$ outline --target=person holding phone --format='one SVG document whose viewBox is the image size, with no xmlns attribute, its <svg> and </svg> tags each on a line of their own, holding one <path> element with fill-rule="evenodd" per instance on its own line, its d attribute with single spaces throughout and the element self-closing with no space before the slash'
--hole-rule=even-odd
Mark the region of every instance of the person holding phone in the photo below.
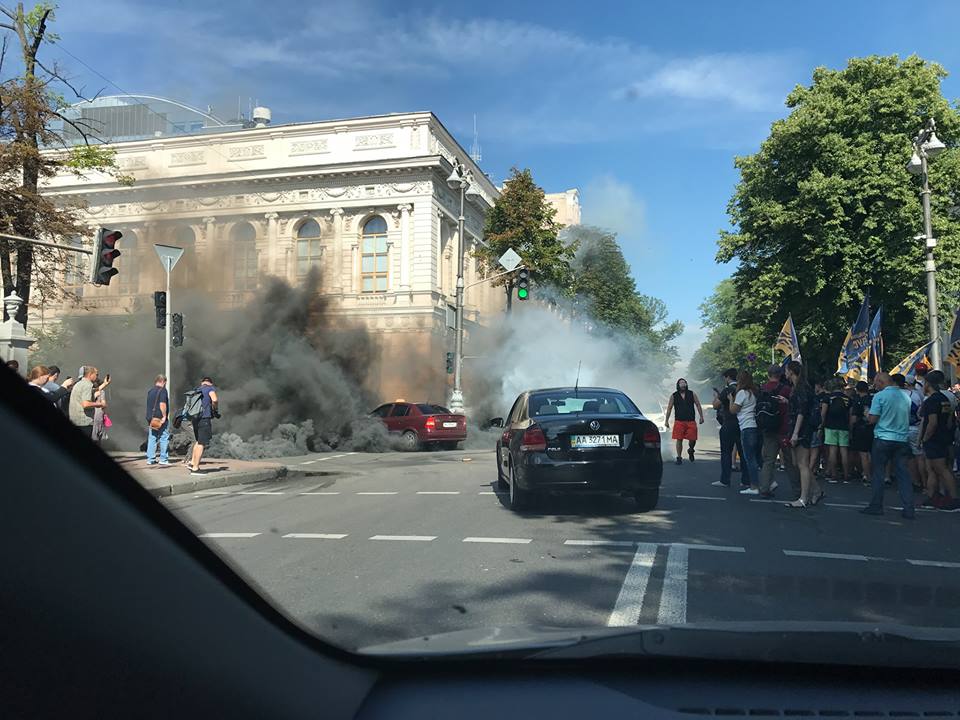
<svg viewBox="0 0 960 720">
<path fill-rule="evenodd" d="M 95 384 L 99 379 L 99 370 L 93 366 L 83 366 L 80 373 L 82 379 L 73 385 L 70 396 L 68 417 L 75 425 L 88 434 L 91 440 L 98 443 L 102 434 L 95 432 L 95 417 L 97 409 L 101 411 L 107 406 L 103 396 L 103 391 L 109 383 L 107 379 L 95 392 Z"/>
</svg>

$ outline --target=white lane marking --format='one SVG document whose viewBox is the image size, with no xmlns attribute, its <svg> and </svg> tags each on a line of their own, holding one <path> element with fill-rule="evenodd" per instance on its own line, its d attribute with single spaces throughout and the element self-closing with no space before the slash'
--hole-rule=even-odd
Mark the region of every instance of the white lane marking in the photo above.
<svg viewBox="0 0 960 720">
<path fill-rule="evenodd" d="M 319 496 L 334 495 L 338 495 L 341 493 L 337 491 L 324 492 L 326 491 L 322 491 L 318 492 L 302 492 L 297 494 L 302 495 L 310 495 Z"/>
<path fill-rule="evenodd" d="M 340 454 L 318 458 L 313 460 L 305 461 L 301 463 L 306 465 L 330 460 L 345 457 L 356 453 L 351 452 L 351 453 Z"/>
<path fill-rule="evenodd" d="M 416 495 L 458 495 L 461 493 L 458 491 L 417 491 Z"/>
<path fill-rule="evenodd" d="M 646 592 L 656 553 L 657 545 L 652 543 L 640 543 L 630 567 L 627 572 L 612 612 L 608 620 L 608 626 L 630 626 L 638 624 L 642 607 L 643 600 Z"/>
<path fill-rule="evenodd" d="M 608 546 L 629 547 L 633 547 L 636 543 L 632 541 L 600 540 L 565 540 L 563 544 L 571 546 Z"/>
<path fill-rule="evenodd" d="M 822 552 L 791 550 L 782 550 L 785 555 L 793 557 L 806 557 L 828 559 L 836 559 L 862 561 L 868 561 L 872 559 L 865 555 Z"/>
<path fill-rule="evenodd" d="M 514 538 L 490 537 L 466 537 L 461 541 L 465 543 L 490 543 L 513 544 L 528 544 L 532 542 L 532 539 Z"/>
<path fill-rule="evenodd" d="M 436 539 L 437 536 L 402 535 L 376 535 L 369 538 L 371 540 L 400 541 L 415 541 L 428 542 Z"/>
<path fill-rule="evenodd" d="M 383 495 L 395 495 L 399 493 L 396 491 L 375 491 L 377 492 L 370 491 L 365 492 L 357 492 L 356 495 L 366 495 L 370 496 Z"/>
<path fill-rule="evenodd" d="M 347 537 L 347 534 L 310 533 L 289 533 L 282 536 L 283 538 L 302 539 L 325 539 L 338 540 Z"/>
<path fill-rule="evenodd" d="M 933 567 L 952 568 L 960 568 L 960 563 L 953 562 L 907 559 L 906 561 L 911 564 L 917 566 Z"/>
<path fill-rule="evenodd" d="M 222 495 L 227 495 L 232 494 L 232 491 L 214 490 L 208 490 L 206 491 L 197 491 L 195 496 Z"/>
<path fill-rule="evenodd" d="M 685 495 L 676 495 L 673 497 L 680 499 L 705 500 L 719 501 L 723 501 L 728 498 L 723 497 L 707 496 Z"/>
<path fill-rule="evenodd" d="M 269 496 L 282 495 L 286 493 L 280 491 L 242 491 L 237 494 L 242 495 L 264 495 Z"/>
<path fill-rule="evenodd" d="M 745 548 L 738 546 L 726 546 L 702 544 L 678 543 L 674 543 L 670 546 L 677 546 L 685 548 L 689 550 L 702 550 L 724 552 L 745 553 Z"/>
<path fill-rule="evenodd" d="M 261 533 L 257 532 L 251 533 L 233 532 L 235 533 L 227 532 L 223 532 L 221 533 L 205 533 L 197 536 L 203 538 L 236 538 L 247 539 L 259 536 Z"/>
<path fill-rule="evenodd" d="M 319 459 L 313 459 L 315 460 L 310 460 L 302 462 L 301 464 L 305 465 L 309 465 L 315 463 L 319 461 Z"/>
<path fill-rule="evenodd" d="M 858 504 L 832 503 L 823 503 L 828 507 L 832 507 L 852 509 L 857 509 L 865 507 L 864 503 Z"/>
<path fill-rule="evenodd" d="M 658 625 L 686 624 L 688 566 L 689 550 L 690 546 L 683 544 L 674 544 L 669 546 L 664 579 L 661 594 L 658 616 Z"/>
<path fill-rule="evenodd" d="M 481 491 L 477 494 L 482 495 L 504 495 L 507 493 L 504 491 Z"/>
</svg>

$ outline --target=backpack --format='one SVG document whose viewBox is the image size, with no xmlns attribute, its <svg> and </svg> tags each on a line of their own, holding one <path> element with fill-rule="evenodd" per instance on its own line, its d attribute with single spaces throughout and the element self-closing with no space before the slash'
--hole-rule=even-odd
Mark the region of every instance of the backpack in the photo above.
<svg viewBox="0 0 960 720">
<path fill-rule="evenodd" d="M 192 421 L 200 418 L 203 410 L 203 393 L 197 388 L 185 392 L 184 399 L 182 417 L 186 418 Z"/>
<path fill-rule="evenodd" d="M 780 432 L 782 416 L 782 405 L 779 396 L 769 391 L 760 390 L 757 395 L 756 408 L 756 418 L 757 426 L 761 432 L 768 433 Z"/>
<path fill-rule="evenodd" d="M 849 400 L 844 394 L 836 393 L 830 397 L 827 413 L 827 420 L 832 424 L 846 427 L 849 415 Z"/>
</svg>

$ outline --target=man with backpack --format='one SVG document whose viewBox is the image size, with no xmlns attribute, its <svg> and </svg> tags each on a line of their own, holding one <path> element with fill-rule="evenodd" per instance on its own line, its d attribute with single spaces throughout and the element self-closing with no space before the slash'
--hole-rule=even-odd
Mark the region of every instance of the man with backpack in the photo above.
<svg viewBox="0 0 960 720">
<path fill-rule="evenodd" d="M 734 368 L 730 368 L 723 373 L 725 387 L 721 390 L 714 389 L 715 397 L 712 405 L 717 411 L 717 419 L 720 424 L 720 432 L 721 476 L 720 480 L 713 482 L 712 486 L 729 487 L 732 470 L 732 454 L 735 446 L 739 452 L 743 463 L 743 452 L 740 446 L 740 429 L 736 414 L 730 411 L 730 406 L 736 394 L 738 371 Z"/>
<path fill-rule="evenodd" d="M 759 496 L 763 498 L 772 499 L 778 484 L 773 478 L 777 456 L 783 449 L 784 468 L 799 493 L 799 474 L 793 462 L 792 453 L 788 451 L 788 405 L 791 388 L 783 376 L 783 369 L 778 365 L 771 365 L 768 371 L 768 382 L 762 385 L 758 394 L 756 416 L 757 424 L 762 436 L 762 453 L 763 463 L 760 469 Z"/>
<path fill-rule="evenodd" d="M 848 482 L 849 471 L 850 400 L 844 389 L 843 381 L 837 377 L 829 381 L 827 388 L 829 393 L 821 402 L 821 432 L 827 452 L 827 481 L 831 483 Z M 838 454 L 842 467 L 842 477 L 837 478 L 837 464 Z"/>
<path fill-rule="evenodd" d="M 200 464 L 203 453 L 212 440 L 212 418 L 220 418 L 218 395 L 212 379 L 208 376 L 203 378 L 199 387 L 187 393 L 184 405 L 184 416 L 191 421 L 196 441 L 193 448 L 190 466 L 190 474 L 200 474 Z"/>
</svg>

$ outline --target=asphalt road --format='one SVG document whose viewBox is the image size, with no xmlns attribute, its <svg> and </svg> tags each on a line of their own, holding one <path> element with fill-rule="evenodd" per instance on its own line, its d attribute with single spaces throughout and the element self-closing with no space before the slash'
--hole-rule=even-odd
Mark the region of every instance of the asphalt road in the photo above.
<svg viewBox="0 0 960 720">
<path fill-rule="evenodd" d="M 825 503 L 803 511 L 710 486 L 720 471 L 716 451 L 704 450 L 695 464 L 666 465 L 660 506 L 653 513 L 637 514 L 631 500 L 618 498 L 548 498 L 528 513 L 512 513 L 496 490 L 493 450 L 402 454 L 330 454 L 286 459 L 288 466 L 311 472 L 338 473 L 173 497 L 163 501 L 290 616 L 323 637 L 348 648 L 473 627 L 522 624 L 584 626 L 740 620 L 848 620 L 960 627 L 960 559 L 955 541 L 960 515 L 924 510 L 909 522 L 891 508 L 883 519 L 857 513 L 868 492 L 858 485 L 828 485 Z M 778 473 L 780 500 L 789 500 L 784 473 Z M 897 505 L 892 489 L 887 502 Z"/>
</svg>

